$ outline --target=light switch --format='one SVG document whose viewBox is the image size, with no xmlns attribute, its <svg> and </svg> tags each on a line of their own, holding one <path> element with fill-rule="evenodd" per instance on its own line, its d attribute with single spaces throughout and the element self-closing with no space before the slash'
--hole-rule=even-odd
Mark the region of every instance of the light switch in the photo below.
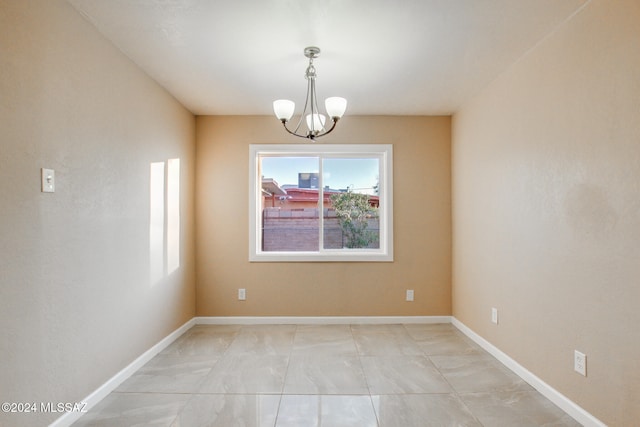
<svg viewBox="0 0 640 427">
<path fill-rule="evenodd" d="M 52 169 L 48 169 L 42 168 L 41 171 L 42 190 L 40 191 L 47 193 L 51 193 L 55 192 L 55 171 Z"/>
</svg>

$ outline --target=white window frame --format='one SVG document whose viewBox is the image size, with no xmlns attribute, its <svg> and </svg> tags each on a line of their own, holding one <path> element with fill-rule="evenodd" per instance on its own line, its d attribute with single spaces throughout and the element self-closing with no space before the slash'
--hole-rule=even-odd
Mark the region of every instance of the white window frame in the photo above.
<svg viewBox="0 0 640 427">
<path fill-rule="evenodd" d="M 316 144 L 250 144 L 249 160 L 249 262 L 393 262 L 393 152 L 391 144 Z M 380 196 L 379 215 L 380 228 L 379 239 L 380 247 L 376 249 L 324 249 L 321 242 L 319 251 L 262 251 L 261 210 L 262 186 L 259 158 L 264 155 L 289 156 L 294 157 L 302 155 L 307 156 L 317 155 L 321 158 L 341 158 L 349 156 L 360 157 L 374 157 L 380 159 L 379 192 Z M 320 173 L 319 200 L 322 200 L 322 175 Z M 322 225 L 322 216 L 318 219 Z"/>
</svg>

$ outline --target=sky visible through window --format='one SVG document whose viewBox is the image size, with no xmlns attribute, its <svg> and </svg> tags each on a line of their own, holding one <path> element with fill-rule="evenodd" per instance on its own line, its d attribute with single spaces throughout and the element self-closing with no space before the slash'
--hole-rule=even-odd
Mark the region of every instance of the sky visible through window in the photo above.
<svg viewBox="0 0 640 427">
<path fill-rule="evenodd" d="M 376 195 L 374 187 L 378 185 L 379 173 L 379 160 L 375 158 L 325 158 L 323 165 L 323 186 L 338 190 L 350 189 L 355 192 Z M 319 157 L 262 157 L 262 174 L 264 178 L 272 178 L 280 185 L 298 185 L 298 173 L 318 173 L 320 168 Z"/>
</svg>

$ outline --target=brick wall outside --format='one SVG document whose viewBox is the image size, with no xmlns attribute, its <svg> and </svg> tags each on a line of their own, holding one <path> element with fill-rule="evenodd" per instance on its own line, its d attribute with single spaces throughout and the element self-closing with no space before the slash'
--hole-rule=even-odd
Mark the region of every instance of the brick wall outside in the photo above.
<svg viewBox="0 0 640 427">
<path fill-rule="evenodd" d="M 265 208 L 263 212 L 263 251 L 318 251 L 319 247 L 318 235 L 319 231 L 318 208 L 285 209 L 277 208 Z M 344 247 L 343 234 L 334 210 L 326 208 L 323 210 L 324 224 L 324 241 L 325 249 L 340 249 Z M 379 230 L 378 219 L 376 218 L 369 221 L 368 230 Z M 376 242 L 373 247 L 378 248 L 380 244 Z"/>
</svg>

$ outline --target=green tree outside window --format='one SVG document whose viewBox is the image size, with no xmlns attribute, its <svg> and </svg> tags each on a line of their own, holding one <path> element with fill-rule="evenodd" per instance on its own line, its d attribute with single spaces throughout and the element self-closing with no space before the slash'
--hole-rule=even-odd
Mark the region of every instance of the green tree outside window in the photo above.
<svg viewBox="0 0 640 427">
<path fill-rule="evenodd" d="M 343 193 L 332 194 L 330 198 L 345 237 L 345 246 L 348 248 L 366 248 L 378 240 L 378 235 L 373 231 L 367 229 L 369 224 L 369 218 L 378 218 L 378 208 L 370 205 L 368 195 L 348 191 Z"/>
</svg>

